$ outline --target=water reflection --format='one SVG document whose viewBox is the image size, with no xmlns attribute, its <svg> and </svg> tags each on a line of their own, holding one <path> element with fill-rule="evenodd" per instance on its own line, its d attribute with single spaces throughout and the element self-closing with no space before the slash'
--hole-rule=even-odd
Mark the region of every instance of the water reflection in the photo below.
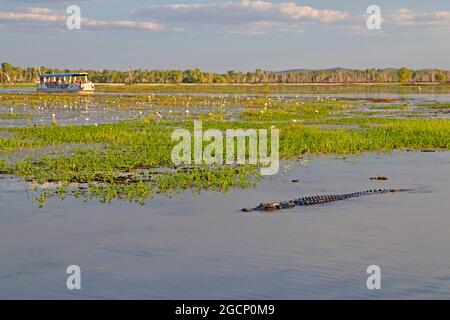
<svg viewBox="0 0 450 320">
<path fill-rule="evenodd" d="M 450 217 L 447 209 L 450 205 L 450 153 L 396 153 L 388 155 L 373 154 L 345 159 L 317 158 L 306 166 L 295 163 L 285 163 L 285 173 L 264 181 L 254 189 L 233 191 L 229 193 L 203 193 L 199 196 L 185 192 L 170 198 L 162 196 L 154 198 L 144 206 L 118 201 L 109 206 L 94 202 L 82 203 L 77 200 L 50 200 L 45 209 L 37 209 L 29 199 L 28 184 L 14 178 L 2 176 L 0 184 L 0 298 L 208 298 L 213 299 L 318 298 L 448 298 L 450 291 L 450 261 L 448 255 Z M 337 193 L 384 187 L 394 188 L 411 187 L 417 192 L 359 198 L 320 206 L 298 208 L 276 215 L 258 214 L 242 215 L 239 209 L 262 201 L 283 200 L 302 196 L 326 193 Z M 65 268 L 73 263 L 82 268 L 82 291 L 72 292 L 65 289 Z M 366 289 L 366 267 L 377 263 L 382 269 L 382 290 L 374 293 Z M 374 181 L 369 178 L 378 175 L 389 176 L 389 181 Z M 299 179 L 299 183 L 293 184 L 292 179 Z"/>
</svg>

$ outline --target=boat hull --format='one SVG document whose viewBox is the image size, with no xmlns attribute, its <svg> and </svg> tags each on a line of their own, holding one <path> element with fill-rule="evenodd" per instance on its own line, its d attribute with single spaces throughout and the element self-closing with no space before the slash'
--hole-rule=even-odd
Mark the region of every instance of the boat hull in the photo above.
<svg viewBox="0 0 450 320">
<path fill-rule="evenodd" d="M 91 83 L 85 83 L 81 85 L 82 86 L 75 84 L 66 85 L 62 86 L 58 85 L 48 86 L 46 84 L 42 84 L 37 87 L 37 92 L 48 93 L 93 93 L 94 91 L 94 85 Z"/>
<path fill-rule="evenodd" d="M 93 89 L 89 90 L 85 89 L 73 89 L 65 88 L 67 89 L 59 88 L 46 88 L 38 87 L 37 90 L 37 92 L 48 93 L 93 93 L 94 91 Z"/>
</svg>

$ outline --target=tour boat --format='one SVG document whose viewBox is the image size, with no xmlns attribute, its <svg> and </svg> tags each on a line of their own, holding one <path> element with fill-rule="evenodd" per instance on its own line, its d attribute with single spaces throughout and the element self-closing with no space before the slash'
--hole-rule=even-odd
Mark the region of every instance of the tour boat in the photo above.
<svg viewBox="0 0 450 320">
<path fill-rule="evenodd" d="M 61 74 L 46 74 L 40 75 L 40 80 L 37 89 L 38 92 L 55 93 L 92 93 L 94 90 L 94 84 L 88 80 L 88 73 L 63 73 Z"/>
</svg>

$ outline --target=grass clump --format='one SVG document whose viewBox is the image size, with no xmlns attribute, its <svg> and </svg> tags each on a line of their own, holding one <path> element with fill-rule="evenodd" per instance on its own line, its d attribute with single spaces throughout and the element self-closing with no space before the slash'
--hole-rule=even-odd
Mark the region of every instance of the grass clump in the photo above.
<svg viewBox="0 0 450 320">
<path fill-rule="evenodd" d="M 11 114 L 0 114 L 0 119 L 7 120 L 24 119 L 32 118 L 30 114 L 23 114 L 13 113 Z"/>
<path fill-rule="evenodd" d="M 415 119 L 411 120 L 404 119 L 398 120 L 391 120 L 383 119 L 378 126 L 367 126 L 364 130 L 341 129 L 326 130 L 318 128 L 304 128 L 297 126 L 292 126 L 283 130 L 280 145 L 280 155 L 285 158 L 300 156 L 306 154 L 354 154 L 369 151 L 384 152 L 401 149 L 448 149 L 450 146 L 450 121 L 446 120 L 419 120 Z M 349 123 L 353 123 L 372 124 L 372 123 L 355 119 L 346 119 L 342 122 Z"/>
<path fill-rule="evenodd" d="M 429 103 L 427 104 L 421 104 L 420 106 L 433 109 L 442 109 L 447 110 L 445 109 L 450 109 L 450 103 Z"/>
<path fill-rule="evenodd" d="M 5 160 L 4 159 L 0 159 L 0 174 L 8 174 L 10 171 L 10 167 L 9 163 Z"/>
<path fill-rule="evenodd" d="M 97 199 L 102 203 L 109 203 L 114 200 L 125 200 L 143 205 L 147 199 L 151 197 L 155 194 L 162 193 L 168 194 L 185 190 L 192 190 L 197 193 L 203 190 L 209 190 L 226 192 L 231 188 L 246 188 L 255 185 L 258 178 L 258 173 L 253 166 L 242 165 L 235 167 L 219 167 L 201 168 L 197 167 L 186 171 L 182 170 L 175 172 L 140 175 L 128 180 L 117 179 L 118 176 L 113 172 L 108 173 L 103 170 L 100 184 L 96 175 L 87 183 L 87 187 L 80 187 L 69 182 L 73 180 L 74 175 L 69 173 L 59 172 L 61 180 L 58 180 L 59 183 L 56 188 L 50 189 L 37 190 L 37 194 L 35 200 L 42 208 L 50 197 L 57 196 L 62 199 L 69 195 L 86 200 Z M 36 168 L 30 163 L 22 163 L 13 170 L 17 175 L 19 170 L 24 170 L 30 174 L 29 178 L 34 179 L 37 177 L 32 173 Z M 50 176 L 40 175 L 45 180 L 50 178 Z"/>
</svg>

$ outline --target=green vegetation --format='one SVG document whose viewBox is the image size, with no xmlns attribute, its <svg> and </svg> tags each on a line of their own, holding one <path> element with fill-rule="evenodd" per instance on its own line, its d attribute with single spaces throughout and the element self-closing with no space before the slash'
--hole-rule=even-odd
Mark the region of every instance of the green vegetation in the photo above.
<svg viewBox="0 0 450 320">
<path fill-rule="evenodd" d="M 161 93 L 210 94 L 310 94 L 318 94 L 323 95 L 345 93 L 363 93 L 367 94 L 374 93 L 396 93 L 400 94 L 417 93 L 450 93 L 450 84 L 426 83 L 415 84 L 411 83 L 402 85 L 395 83 L 390 84 L 382 83 L 360 83 L 356 84 L 222 84 L 218 85 L 200 84 L 181 84 L 177 85 L 171 84 L 142 84 L 120 85 L 97 84 L 96 89 L 98 92 L 123 93 Z"/>
<path fill-rule="evenodd" d="M 446 113 L 449 104 L 427 104 L 420 106 L 418 111 L 396 100 L 352 100 L 324 98 L 302 99 L 291 97 L 245 96 L 116 95 L 111 94 L 88 96 L 69 95 L 13 94 L 1 94 L 0 105 L 43 109 L 64 110 L 70 107 L 89 107 L 84 112 L 97 108 L 107 110 L 153 106 L 159 108 L 142 114 L 140 119 L 112 124 L 59 126 L 56 122 L 52 125 L 40 125 L 31 121 L 26 127 L 0 128 L 0 172 L 21 176 L 36 188 L 36 202 L 43 206 L 49 197 L 56 196 L 63 198 L 68 195 L 89 199 L 95 198 L 103 202 L 121 199 L 142 203 L 154 194 L 177 192 L 181 190 L 214 190 L 225 191 L 231 188 L 243 188 L 252 186 L 260 179 L 257 167 L 248 165 L 226 166 L 173 166 L 171 159 L 171 150 L 176 143 L 171 141 L 171 134 L 175 128 L 186 128 L 191 130 L 195 119 L 203 120 L 203 129 L 270 128 L 274 126 L 280 130 L 280 156 L 285 159 L 328 154 L 351 154 L 374 151 L 379 152 L 407 149 L 448 149 L 450 145 L 450 119 L 444 117 L 439 119 L 413 118 L 418 114 L 425 117 L 433 107 L 433 113 Z"/>
<path fill-rule="evenodd" d="M 406 83 L 410 82 L 412 77 L 412 71 L 407 68 L 404 67 L 400 69 L 399 68 L 398 75 L 399 82 L 403 84 Z"/>
<path fill-rule="evenodd" d="M 0 119 L 6 119 L 4 120 L 11 119 L 26 119 L 31 117 L 31 115 L 29 114 L 18 114 L 14 113 L 10 114 L 1 114 L 0 112 Z"/>
<path fill-rule="evenodd" d="M 448 75 L 444 72 L 441 70 L 439 70 L 436 75 L 437 82 L 438 81 L 442 83 L 445 83 L 448 79 Z"/>
<path fill-rule="evenodd" d="M 153 94 L 143 95 L 107 94 L 89 96 L 68 94 L 53 94 L 49 95 L 35 94 L 15 94 L 9 93 L 0 95 L 0 105 L 7 106 L 34 106 L 46 108 L 53 107 L 94 107 L 133 108 L 145 106 L 157 106 L 166 107 L 170 106 L 187 107 L 200 107 L 219 108 L 233 106 L 249 107 L 253 106 L 257 107 L 266 106 L 281 106 L 300 105 L 299 99 L 295 98 L 283 98 L 263 96 L 216 96 L 186 95 L 157 95 Z M 326 99 L 329 103 L 333 100 Z M 319 102 L 325 99 L 318 99 Z"/>
<path fill-rule="evenodd" d="M 26 141 L 22 141 L 18 139 L 0 137 L 0 152 L 12 152 L 22 148 L 29 148 L 34 146 L 35 144 L 32 142 Z"/>
<path fill-rule="evenodd" d="M 427 104 L 423 104 L 420 106 L 434 109 L 450 109 L 450 103 L 429 103 Z"/>
<path fill-rule="evenodd" d="M 290 127 L 283 131 L 283 138 L 281 139 L 280 154 L 284 157 L 290 157 L 299 156 L 303 154 L 348 154 L 359 153 L 367 151 L 385 152 L 400 149 L 448 149 L 450 146 L 450 121 L 446 120 L 409 120 L 405 119 L 399 120 L 375 119 L 368 120 L 358 119 L 334 120 L 335 124 L 349 124 L 350 122 L 361 125 L 362 130 L 339 129 L 325 130 L 317 128 L 307 128 L 301 129 Z"/>
<path fill-rule="evenodd" d="M 7 161 L 3 159 L 0 159 L 0 174 L 5 174 L 9 173 L 10 169 L 10 167 Z"/>
<path fill-rule="evenodd" d="M 8 84 L 13 83 L 31 83 L 37 80 L 40 73 L 89 72 L 92 81 L 99 83 L 122 83 L 133 84 L 142 83 L 175 84 L 185 83 L 216 84 L 226 83 L 231 84 L 256 84 L 277 83 L 281 84 L 292 83 L 391 83 L 412 81 L 413 82 L 442 82 L 450 78 L 449 71 L 429 69 L 410 71 L 405 67 L 399 70 L 391 69 L 376 69 L 356 70 L 340 68 L 321 70 L 292 70 L 279 72 L 265 71 L 260 69 L 250 72 L 229 71 L 225 73 L 215 73 L 205 72 L 198 69 L 180 70 L 131 70 L 127 71 L 109 70 L 77 70 L 48 68 L 43 66 L 39 68 L 28 68 L 16 67 L 4 62 L 0 71 L 0 82 Z"/>
</svg>

